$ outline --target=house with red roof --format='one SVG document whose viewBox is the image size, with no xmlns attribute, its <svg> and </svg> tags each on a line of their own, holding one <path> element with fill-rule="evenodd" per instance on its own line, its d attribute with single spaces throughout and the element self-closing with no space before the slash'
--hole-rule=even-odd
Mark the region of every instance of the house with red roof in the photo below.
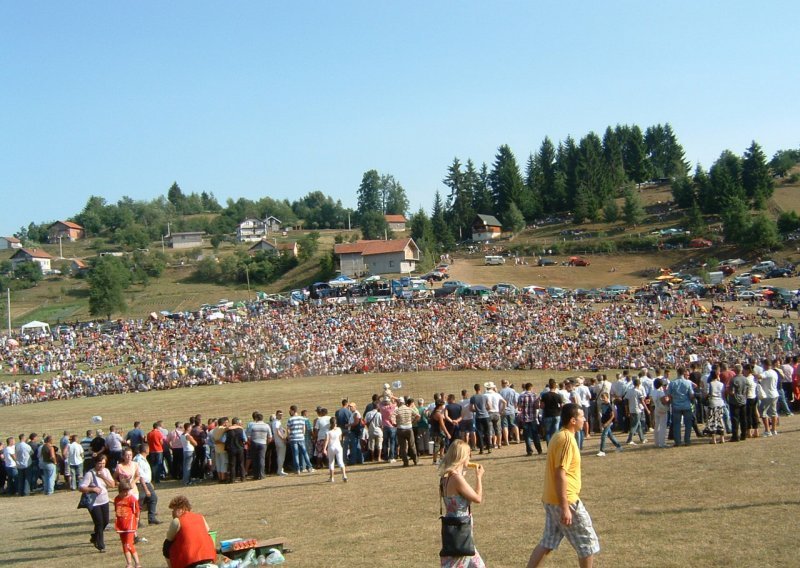
<svg viewBox="0 0 800 568">
<path fill-rule="evenodd" d="M 41 267 L 43 275 L 51 272 L 51 262 L 54 258 L 44 251 L 37 249 L 32 249 L 20 248 L 10 259 L 12 267 L 16 269 L 17 265 L 26 262 L 37 262 Z"/>
<path fill-rule="evenodd" d="M 0 237 L 0 250 L 17 249 L 22 248 L 22 244 L 20 240 L 15 237 Z"/>
<path fill-rule="evenodd" d="M 407 221 L 404 215 L 386 214 L 384 217 L 387 223 L 390 230 L 398 232 L 404 232 L 406 229 L 406 223 Z"/>
<path fill-rule="evenodd" d="M 352 277 L 369 273 L 374 274 L 407 274 L 414 271 L 420 256 L 420 251 L 413 239 L 379 240 L 360 240 L 353 243 L 343 243 L 335 245 L 334 250 L 341 274 Z"/>
<path fill-rule="evenodd" d="M 85 237 L 85 231 L 83 227 L 70 221 L 57 221 L 48 228 L 48 239 L 51 244 L 59 243 L 59 238 L 73 242 Z"/>
<path fill-rule="evenodd" d="M 265 239 L 263 239 L 249 248 L 248 251 L 251 255 L 259 251 L 264 251 L 277 254 L 287 254 L 297 258 L 299 252 L 299 247 L 298 243 L 293 241 L 287 242 L 281 242 L 277 243 L 271 242 Z"/>
</svg>

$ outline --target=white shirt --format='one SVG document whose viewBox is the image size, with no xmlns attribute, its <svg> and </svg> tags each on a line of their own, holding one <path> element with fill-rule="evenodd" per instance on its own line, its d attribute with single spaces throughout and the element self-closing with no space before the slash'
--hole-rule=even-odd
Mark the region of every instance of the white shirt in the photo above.
<svg viewBox="0 0 800 568">
<path fill-rule="evenodd" d="M 140 480 L 144 483 L 152 483 L 152 471 L 150 465 L 145 457 L 141 454 L 137 454 L 133 459 L 133 460 L 137 465 L 139 469 Z"/>
<path fill-rule="evenodd" d="M 588 408 L 591 403 L 591 392 L 589 388 L 585 385 L 579 385 L 575 390 L 577 396 L 582 406 Z"/>
<path fill-rule="evenodd" d="M 9 468 L 16 468 L 15 453 L 15 446 L 6 446 L 3 450 L 4 465 Z"/>
<path fill-rule="evenodd" d="M 495 391 L 490 391 L 485 393 L 487 401 L 487 410 L 491 413 L 500 413 L 501 400 L 503 400 L 501 395 Z"/>
<path fill-rule="evenodd" d="M 31 447 L 25 442 L 21 441 L 16 444 L 15 448 L 17 467 L 21 469 L 29 467 L 31 463 L 31 458 L 33 451 Z"/>
<path fill-rule="evenodd" d="M 778 390 L 778 376 L 777 372 L 770 368 L 769 370 L 765 371 L 762 375 L 761 385 L 764 390 L 766 398 L 778 398 L 779 395 Z"/>
<path fill-rule="evenodd" d="M 747 388 L 746 395 L 747 399 L 757 399 L 756 390 L 756 382 L 754 376 L 751 374 L 746 376 Z"/>
<path fill-rule="evenodd" d="M 70 443 L 67 447 L 67 459 L 68 465 L 73 466 L 77 466 L 82 464 L 84 459 L 84 455 L 83 448 L 80 443 L 76 441 Z"/>
<path fill-rule="evenodd" d="M 471 407 L 470 399 L 467 398 L 460 401 L 459 403 L 462 409 L 461 418 L 465 421 L 469 421 L 473 419 L 473 413 Z"/>
</svg>

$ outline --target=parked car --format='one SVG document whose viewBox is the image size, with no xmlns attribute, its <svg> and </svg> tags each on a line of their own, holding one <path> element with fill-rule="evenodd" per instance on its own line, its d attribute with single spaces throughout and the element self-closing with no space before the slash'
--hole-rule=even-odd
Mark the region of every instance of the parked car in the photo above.
<svg viewBox="0 0 800 568">
<path fill-rule="evenodd" d="M 713 245 L 712 241 L 706 239 L 700 238 L 694 238 L 689 243 L 689 248 L 705 248 L 710 247 Z"/>
<path fill-rule="evenodd" d="M 508 283 L 498 283 L 491 288 L 496 293 L 502 295 L 514 295 L 518 293 L 518 289 L 515 285 Z"/>
<path fill-rule="evenodd" d="M 725 276 L 729 276 L 736 272 L 736 267 L 729 265 L 720 265 L 719 267 L 719 271 L 721 271 Z"/>
<path fill-rule="evenodd" d="M 582 257 L 574 256 L 569 258 L 568 264 L 571 266 L 589 266 L 590 262 L 586 259 Z"/>
<path fill-rule="evenodd" d="M 747 272 L 734 277 L 734 285 L 741 285 L 748 286 L 754 283 L 760 282 L 761 276 Z"/>
<path fill-rule="evenodd" d="M 558 265 L 557 261 L 551 258 L 545 258 L 543 257 L 538 260 L 537 265 L 540 266 L 549 266 Z"/>
<path fill-rule="evenodd" d="M 443 272 L 436 270 L 432 271 L 427 273 L 421 276 L 420 278 L 427 281 L 441 281 L 449 278 L 449 273 Z"/>
<path fill-rule="evenodd" d="M 777 268 L 776 262 L 769 260 L 765 261 L 762 261 L 751 267 L 751 272 L 760 272 L 765 274 L 774 269 Z"/>
<path fill-rule="evenodd" d="M 766 279 L 785 277 L 789 277 L 793 276 L 793 270 L 789 268 L 774 268 L 767 272 L 764 277 Z"/>
<path fill-rule="evenodd" d="M 470 285 L 460 280 L 450 280 L 443 283 L 442 286 L 443 289 L 449 289 L 447 288 L 457 289 L 463 287 L 467 287 Z"/>
<path fill-rule="evenodd" d="M 736 295 L 737 300 L 745 301 L 762 300 L 764 295 L 761 292 L 750 290 L 740 290 Z"/>
</svg>

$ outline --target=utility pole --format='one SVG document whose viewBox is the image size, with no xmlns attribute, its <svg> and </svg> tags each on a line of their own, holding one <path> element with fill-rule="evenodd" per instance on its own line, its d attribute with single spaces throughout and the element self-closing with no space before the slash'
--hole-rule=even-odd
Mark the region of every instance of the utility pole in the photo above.
<svg viewBox="0 0 800 568">
<path fill-rule="evenodd" d="M 59 245 L 59 259 L 62 259 L 62 261 L 64 257 L 63 256 L 62 241 L 63 235 L 58 235 Z"/>
<path fill-rule="evenodd" d="M 11 309 L 10 292 L 10 288 L 7 288 L 7 318 L 8 332 L 10 338 L 11 336 Z"/>
</svg>

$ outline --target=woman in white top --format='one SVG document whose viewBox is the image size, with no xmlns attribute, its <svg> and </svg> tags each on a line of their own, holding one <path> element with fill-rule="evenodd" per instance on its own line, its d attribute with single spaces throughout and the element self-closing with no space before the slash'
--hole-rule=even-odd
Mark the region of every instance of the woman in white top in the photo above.
<svg viewBox="0 0 800 568">
<path fill-rule="evenodd" d="M 94 526 L 94 532 L 89 541 L 101 552 L 105 552 L 104 531 L 109 522 L 109 500 L 108 489 L 117 486 L 106 466 L 106 456 L 102 454 L 96 458 L 94 466 L 90 471 L 86 472 L 80 484 L 79 489 L 82 493 L 97 493 L 93 507 L 89 509 Z"/>
<path fill-rule="evenodd" d="M 707 420 L 706 427 L 712 438 L 711 443 L 716 444 L 718 435 L 722 444 L 725 440 L 724 415 L 724 385 L 720 379 L 718 369 L 711 370 L 708 386 L 708 402 L 710 414 Z"/>
<path fill-rule="evenodd" d="M 183 432 L 180 433 L 180 438 L 182 446 L 183 459 L 182 480 L 182 485 L 187 486 L 192 484 L 191 477 L 191 467 L 197 442 L 190 433 L 191 429 L 191 424 L 185 422 Z"/>
<path fill-rule="evenodd" d="M 343 481 L 347 482 L 346 470 L 343 457 L 342 432 L 337 423 L 335 417 L 330 417 L 330 427 L 325 436 L 323 448 L 323 454 L 327 455 L 330 477 L 329 481 L 334 483 L 334 462 L 340 466 L 342 473 Z"/>
</svg>

